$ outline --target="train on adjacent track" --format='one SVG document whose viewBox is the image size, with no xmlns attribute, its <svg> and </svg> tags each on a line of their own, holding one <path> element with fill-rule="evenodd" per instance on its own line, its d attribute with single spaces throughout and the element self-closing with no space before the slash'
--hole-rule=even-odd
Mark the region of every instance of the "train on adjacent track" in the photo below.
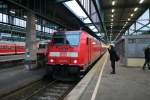
<svg viewBox="0 0 150 100">
<path fill-rule="evenodd" d="M 49 73 L 51 73 L 53 78 L 60 79 L 60 80 L 64 78 L 64 77 L 67 79 L 80 77 L 80 73 L 85 72 L 93 62 L 94 62 L 102 55 L 103 55 L 106 50 L 103 46 L 104 44 L 102 41 L 98 40 L 97 39 L 86 32 L 81 30 L 76 30 L 78 31 L 67 31 L 55 32 L 52 37 L 51 42 L 48 44 L 47 49 L 47 66 L 49 70 Z"/>
<path fill-rule="evenodd" d="M 3 55 L 8 55 L 21 54 L 25 53 L 25 43 L 23 42 L 14 42 L 4 41 L 0 41 L 0 56 Z"/>
<path fill-rule="evenodd" d="M 23 54 L 25 53 L 25 42 L 19 42 L 5 41 L 0 41 L 0 56 L 6 56 L 10 55 Z M 44 41 L 40 41 L 37 45 L 37 50 L 38 48 L 37 53 L 37 54 L 41 54 L 40 55 L 42 54 L 45 55 L 46 51 L 47 40 L 46 42 Z"/>
</svg>

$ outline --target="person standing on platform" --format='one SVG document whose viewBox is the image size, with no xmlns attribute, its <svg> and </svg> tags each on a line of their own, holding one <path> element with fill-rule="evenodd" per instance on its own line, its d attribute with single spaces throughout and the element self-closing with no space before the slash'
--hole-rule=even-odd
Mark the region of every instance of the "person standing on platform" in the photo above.
<svg viewBox="0 0 150 100">
<path fill-rule="evenodd" d="M 150 44 L 149 46 L 145 48 L 144 52 L 145 58 L 145 62 L 143 66 L 143 69 L 144 71 L 147 64 L 149 71 L 150 69 Z"/>
<path fill-rule="evenodd" d="M 110 58 L 112 70 L 111 74 L 116 74 L 115 67 L 115 62 L 119 60 L 119 56 L 117 54 L 115 49 L 113 45 L 110 45 L 110 47 L 108 49 L 110 56 Z"/>
</svg>

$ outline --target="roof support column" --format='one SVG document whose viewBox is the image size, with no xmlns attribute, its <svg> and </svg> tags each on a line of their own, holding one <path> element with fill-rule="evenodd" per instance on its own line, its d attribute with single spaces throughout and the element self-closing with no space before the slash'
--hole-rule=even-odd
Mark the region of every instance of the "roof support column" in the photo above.
<svg viewBox="0 0 150 100">
<path fill-rule="evenodd" d="M 33 69 L 37 67 L 37 50 L 36 35 L 36 30 L 35 23 L 36 25 L 35 20 L 35 14 L 33 14 L 33 13 L 28 11 L 27 14 L 27 24 L 26 31 L 27 29 L 26 38 L 26 68 L 29 70 Z"/>
</svg>

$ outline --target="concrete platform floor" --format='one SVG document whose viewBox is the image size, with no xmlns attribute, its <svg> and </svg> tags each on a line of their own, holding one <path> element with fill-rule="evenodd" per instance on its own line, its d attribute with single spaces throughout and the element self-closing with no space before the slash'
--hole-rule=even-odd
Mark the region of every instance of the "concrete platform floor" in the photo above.
<svg viewBox="0 0 150 100">
<path fill-rule="evenodd" d="M 110 74 L 111 70 L 110 64 L 109 57 L 108 58 L 107 63 L 104 68 L 103 74 L 102 75 L 100 84 L 97 92 L 96 97 L 95 99 L 91 99 L 91 98 L 93 94 L 94 89 L 96 85 L 95 82 L 92 82 L 90 83 L 82 95 L 79 100 L 150 100 L 150 70 L 146 70 L 144 71 L 140 68 L 129 68 L 120 66 L 119 63 L 116 63 L 116 74 Z M 96 81 L 97 78 L 93 79 L 95 78 L 91 79 L 94 81 L 94 80 Z M 94 76 L 97 77 L 99 76 Z"/>
<path fill-rule="evenodd" d="M 9 68 L 1 70 L 0 71 L 0 98 L 3 95 L 15 90 L 24 86 L 32 82 L 36 81 L 40 79 L 44 76 L 46 72 L 45 68 L 43 68 L 35 70 L 29 71 L 27 69 L 26 70 L 24 66 L 19 66 L 17 67 Z"/>
<path fill-rule="evenodd" d="M 110 70 L 111 70 L 109 66 L 110 66 L 110 62 L 109 61 L 105 67 L 104 72 L 103 74 L 101 83 L 98 94 L 97 95 L 97 99 L 95 100 L 150 100 L 150 70 L 146 70 L 144 71 L 140 68 L 128 68 L 119 66 L 119 64 L 118 63 L 117 70 L 117 74 L 113 75 L 110 75 Z"/>
<path fill-rule="evenodd" d="M 10 61 L 17 60 L 22 60 L 26 57 L 25 56 L 24 54 L 19 54 L 21 55 L 12 55 L 4 56 L 0 56 L 0 62 Z"/>
</svg>

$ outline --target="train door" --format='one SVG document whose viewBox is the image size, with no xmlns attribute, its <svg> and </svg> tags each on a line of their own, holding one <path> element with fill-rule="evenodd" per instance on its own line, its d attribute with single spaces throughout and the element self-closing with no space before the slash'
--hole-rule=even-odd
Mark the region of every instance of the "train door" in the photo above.
<svg viewBox="0 0 150 100">
<path fill-rule="evenodd" d="M 90 62 L 91 60 L 91 44 L 90 46 L 91 39 L 87 37 L 87 42 L 88 54 L 88 64 L 92 63 Z"/>
</svg>

